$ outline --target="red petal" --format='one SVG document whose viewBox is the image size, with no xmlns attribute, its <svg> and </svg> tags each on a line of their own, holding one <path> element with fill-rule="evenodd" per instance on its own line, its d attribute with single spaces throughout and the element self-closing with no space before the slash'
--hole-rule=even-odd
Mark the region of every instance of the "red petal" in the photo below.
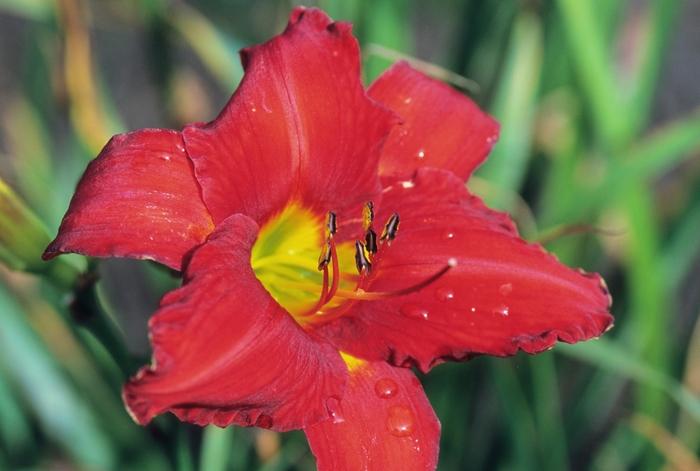
<svg viewBox="0 0 700 471">
<path fill-rule="evenodd" d="M 180 271 L 183 256 L 194 247 L 200 244 L 213 229 L 212 220 L 200 197 L 200 193 L 179 132 L 157 129 L 146 129 L 113 137 L 96 159 L 91 162 L 81 180 L 62 223 L 57 237 L 45 251 L 44 258 L 48 259 L 65 252 L 75 252 L 92 256 L 115 256 L 154 260 Z"/>
<path fill-rule="evenodd" d="M 428 77 L 412 68 L 406 62 L 399 62 L 379 77 L 369 89 L 369 95 L 394 111 L 403 118 L 403 124 L 394 128 L 385 144 L 380 162 L 380 172 L 382 176 L 410 177 L 418 167 L 431 167 L 448 169 L 466 180 L 475 168 L 486 158 L 498 136 L 499 124 L 482 111 L 472 100 L 443 83 Z"/>
<path fill-rule="evenodd" d="M 407 369 L 393 367 L 383 362 L 366 363 L 352 372 L 348 387 L 341 403 L 331 410 L 333 418 L 304 429 L 313 453 L 317 459 L 319 471 L 330 470 L 337 471 L 434 470 L 437 465 L 439 446 L 440 425 L 415 375 Z"/>
<path fill-rule="evenodd" d="M 337 350 L 305 333 L 269 295 L 256 278 L 250 266 L 250 251 L 259 227 L 244 215 L 234 215 L 219 225 L 206 244 L 196 250 L 187 268 L 183 287 L 164 296 L 160 309 L 150 321 L 150 331 L 154 352 L 153 366 L 143 368 L 124 388 L 124 399 L 134 419 L 143 425 L 162 412 L 171 411 L 182 420 L 202 425 L 212 423 L 218 425 L 255 425 L 282 431 L 302 427 L 327 417 L 326 398 L 342 397 L 347 377 L 347 369 Z"/>
<path fill-rule="evenodd" d="M 379 221 L 393 211 L 399 211 L 402 223 L 396 239 L 390 247 L 381 247 L 369 285 L 363 287 L 369 291 L 393 291 L 415 285 L 444 268 L 451 257 L 459 264 L 433 284 L 415 293 L 378 301 L 357 303 L 346 316 L 319 329 L 342 349 L 363 358 L 386 358 L 396 365 L 416 364 L 424 371 L 445 359 L 463 359 L 477 354 L 512 355 L 520 349 L 532 354 L 549 348 L 558 340 L 571 343 L 599 336 L 613 323 L 609 312 L 610 298 L 602 280 L 597 274 L 587 274 L 564 266 L 539 246 L 528 244 L 519 238 L 507 216 L 488 210 L 478 198 L 469 194 L 459 178 L 446 171 L 422 168 L 412 182 L 398 182 L 385 190 Z"/>
<path fill-rule="evenodd" d="M 339 194 L 344 195 L 340 202 L 347 206 L 362 203 L 378 192 L 377 166 L 381 143 L 396 119 L 393 114 L 367 97 L 360 81 L 358 45 L 347 23 L 334 23 L 320 10 L 299 8 L 293 11 L 287 30 L 267 43 L 245 50 L 242 55 L 246 73 L 241 85 L 217 119 L 208 125 L 191 125 L 183 131 L 188 152 L 194 162 L 196 174 L 203 188 L 204 199 L 217 222 L 236 212 L 247 214 L 259 223 L 272 213 L 278 211 L 292 198 L 321 211 L 338 210 Z"/>
</svg>

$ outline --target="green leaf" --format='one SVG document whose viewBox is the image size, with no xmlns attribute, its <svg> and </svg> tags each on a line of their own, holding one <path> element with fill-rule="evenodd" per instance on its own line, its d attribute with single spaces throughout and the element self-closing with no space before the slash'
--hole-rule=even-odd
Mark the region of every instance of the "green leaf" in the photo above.
<svg viewBox="0 0 700 471">
<path fill-rule="evenodd" d="M 92 412 L 67 381 L 32 329 L 24 321 L 22 311 L 4 287 L 0 287 L 0 359 L 32 409 L 39 424 L 48 437 L 62 448 L 80 465 L 90 469 L 113 469 L 115 462 L 115 451 L 106 434 L 100 429 Z"/>
<path fill-rule="evenodd" d="M 554 351 L 581 360 L 598 368 L 607 370 L 647 386 L 663 391 L 690 415 L 700 422 L 700 398 L 689 391 L 676 380 L 665 373 L 649 366 L 626 349 L 611 341 L 601 339 L 575 345 L 559 344 Z"/>
<path fill-rule="evenodd" d="M 517 192 L 524 180 L 531 148 L 535 109 L 536 110 L 543 51 L 541 25 L 538 17 L 524 12 L 516 19 L 510 42 L 508 55 L 493 107 L 491 111 L 501 124 L 500 138 L 487 162 L 479 170 L 478 175 L 493 183 L 497 187 L 509 190 L 496 192 L 488 201 L 490 205 L 503 209 L 511 209 L 513 204 L 513 192 Z"/>
<path fill-rule="evenodd" d="M 200 463 L 200 469 L 210 471 L 224 471 L 227 469 L 233 437 L 234 427 L 221 428 L 211 425 L 204 429 Z"/>
<path fill-rule="evenodd" d="M 625 130 L 625 114 L 620 112 L 622 105 L 609 54 L 610 47 L 602 41 L 604 37 L 597 22 L 593 2 L 576 0 L 557 0 L 558 12 L 565 27 L 564 29 L 568 36 L 567 41 L 576 71 L 580 79 L 579 82 L 585 93 L 592 112 L 594 125 L 605 142 L 614 148 L 622 142 Z"/>
</svg>

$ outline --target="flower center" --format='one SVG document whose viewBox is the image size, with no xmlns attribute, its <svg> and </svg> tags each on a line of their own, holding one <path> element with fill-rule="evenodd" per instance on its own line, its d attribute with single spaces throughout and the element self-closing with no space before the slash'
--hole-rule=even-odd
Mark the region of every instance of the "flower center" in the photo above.
<svg viewBox="0 0 700 471">
<path fill-rule="evenodd" d="M 256 276 L 275 300 L 292 315 L 299 324 L 304 325 L 332 320 L 344 314 L 353 303 L 359 301 L 374 301 L 409 294 L 420 290 L 436 281 L 456 265 L 456 259 L 449 259 L 443 268 L 419 283 L 398 290 L 387 292 L 365 291 L 367 279 L 375 264 L 379 264 L 383 251 L 389 249 L 398 232 L 400 218 L 396 212 L 389 217 L 379 237 L 373 228 L 374 207 L 371 201 L 364 206 L 362 217 L 362 236 L 353 242 L 336 242 L 336 235 L 338 228 L 335 212 L 328 212 L 325 222 L 314 213 L 297 204 L 290 204 L 281 212 L 272 218 L 261 228 L 251 254 L 251 265 Z"/>
<path fill-rule="evenodd" d="M 256 276 L 275 300 L 300 322 L 304 320 L 306 314 L 316 306 L 325 281 L 327 292 L 333 283 L 332 276 L 333 258 L 329 252 L 330 270 L 319 270 L 319 254 L 326 243 L 326 231 L 323 218 L 298 204 L 290 204 L 281 212 L 269 220 L 261 229 L 251 255 L 251 264 Z M 333 244 L 337 268 L 336 282 L 339 289 L 353 289 L 357 278 L 353 259 L 354 253 L 353 243 L 348 242 Z M 328 300 L 327 308 L 336 307 L 343 302 L 341 298 Z"/>
</svg>

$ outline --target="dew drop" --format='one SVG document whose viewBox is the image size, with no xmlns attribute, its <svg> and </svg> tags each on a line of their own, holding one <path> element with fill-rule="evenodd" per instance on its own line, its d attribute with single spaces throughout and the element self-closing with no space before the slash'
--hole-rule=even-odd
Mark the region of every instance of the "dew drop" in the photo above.
<svg viewBox="0 0 700 471">
<path fill-rule="evenodd" d="M 410 97 L 406 97 L 406 99 L 405 97 L 403 101 L 404 103 L 405 104 L 410 104 L 412 102 L 412 98 Z"/>
<path fill-rule="evenodd" d="M 513 288 L 512 284 L 510 283 L 504 283 L 506 284 L 502 284 L 499 288 L 499 291 L 501 295 L 506 296 L 512 292 Z"/>
<path fill-rule="evenodd" d="M 495 309 L 494 309 L 493 313 L 501 316 L 506 317 L 509 315 L 509 307 L 504 305 L 502 305 Z"/>
<path fill-rule="evenodd" d="M 446 287 L 440 287 L 435 291 L 435 295 L 438 300 L 443 301 L 448 301 L 454 299 L 455 295 L 454 291 L 450 288 Z"/>
<path fill-rule="evenodd" d="M 407 406 L 393 406 L 388 409 L 387 427 L 391 434 L 398 437 L 406 437 L 412 434 L 414 430 L 414 419 L 412 411 Z"/>
<path fill-rule="evenodd" d="M 429 316 L 429 311 L 426 309 L 416 305 L 410 304 L 406 304 L 400 308 L 400 312 L 406 317 L 414 319 L 422 319 L 427 320 Z"/>
<path fill-rule="evenodd" d="M 451 240 L 455 238 L 455 234 L 453 231 L 449 230 L 448 230 L 443 233 L 443 238 L 447 240 Z"/>
<path fill-rule="evenodd" d="M 273 420 L 271 416 L 264 414 L 262 414 L 258 416 L 258 417 L 255 424 L 257 427 L 264 428 L 268 429 L 272 427 L 273 423 Z"/>
<path fill-rule="evenodd" d="M 417 153 L 417 158 L 422 160 L 423 159 L 425 158 L 425 151 L 422 149 L 420 149 Z"/>
<path fill-rule="evenodd" d="M 329 416 L 334 424 L 343 423 L 345 420 L 342 414 L 340 406 L 340 401 L 335 397 L 331 397 L 326 400 L 326 408 L 328 412 Z"/>
<path fill-rule="evenodd" d="M 387 378 L 383 378 L 378 380 L 375 384 L 374 390 L 378 397 L 383 399 L 387 399 L 395 396 L 398 390 L 398 386 L 396 382 L 391 379 Z"/>
<path fill-rule="evenodd" d="M 471 307 L 470 309 L 470 313 L 474 314 L 475 312 L 476 314 L 477 309 L 475 307 Z"/>
</svg>

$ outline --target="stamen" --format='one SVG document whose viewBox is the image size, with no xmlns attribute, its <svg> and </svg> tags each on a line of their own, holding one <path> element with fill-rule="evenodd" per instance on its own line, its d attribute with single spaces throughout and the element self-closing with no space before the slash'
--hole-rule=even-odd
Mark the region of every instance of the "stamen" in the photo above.
<svg viewBox="0 0 700 471">
<path fill-rule="evenodd" d="M 371 270 L 371 263 L 367 257 L 364 244 L 360 241 L 355 241 L 355 259 L 356 265 L 358 272 L 362 275 L 369 273 Z"/>
<path fill-rule="evenodd" d="M 362 211 L 363 219 L 363 228 L 366 232 L 371 228 L 374 218 L 374 206 L 372 201 L 368 201 L 363 208 L 363 213 Z"/>
<path fill-rule="evenodd" d="M 365 247 L 368 253 L 372 255 L 376 254 L 378 249 L 377 244 L 377 236 L 373 229 L 368 229 L 365 236 Z"/>
<path fill-rule="evenodd" d="M 329 279 L 329 275 L 327 266 L 323 266 L 321 269 L 323 270 L 323 277 L 322 288 L 321 293 L 318 300 L 314 306 L 301 314 L 299 315 L 302 317 L 307 317 L 315 314 L 325 305 L 327 301 L 328 285 Z"/>
<path fill-rule="evenodd" d="M 423 281 L 409 287 L 393 291 L 381 292 L 369 292 L 359 289 L 354 291 L 344 290 L 338 290 L 336 296 L 342 298 L 369 301 L 385 299 L 410 294 L 418 291 L 433 283 L 445 275 L 448 271 L 457 266 L 457 260 L 451 257 L 445 266 L 437 272 Z"/>
<path fill-rule="evenodd" d="M 398 213 L 393 213 L 387 221 L 384 227 L 383 231 L 381 235 L 380 240 L 389 244 L 395 239 L 399 228 L 400 220 Z"/>
<path fill-rule="evenodd" d="M 337 230 L 337 218 L 335 213 L 331 211 L 329 211 L 327 215 L 327 220 L 326 225 L 328 236 L 328 238 L 331 238 L 336 234 Z"/>
<path fill-rule="evenodd" d="M 321 271 L 325 267 L 331 262 L 332 254 L 331 244 L 329 239 L 324 246 L 319 256 L 318 263 L 318 270 Z"/>
<path fill-rule="evenodd" d="M 330 238 L 329 242 L 332 264 L 332 282 L 330 290 L 327 295 L 324 304 L 330 301 L 335 295 L 338 289 L 340 279 L 339 262 L 336 249 L 334 240 Z"/>
</svg>

